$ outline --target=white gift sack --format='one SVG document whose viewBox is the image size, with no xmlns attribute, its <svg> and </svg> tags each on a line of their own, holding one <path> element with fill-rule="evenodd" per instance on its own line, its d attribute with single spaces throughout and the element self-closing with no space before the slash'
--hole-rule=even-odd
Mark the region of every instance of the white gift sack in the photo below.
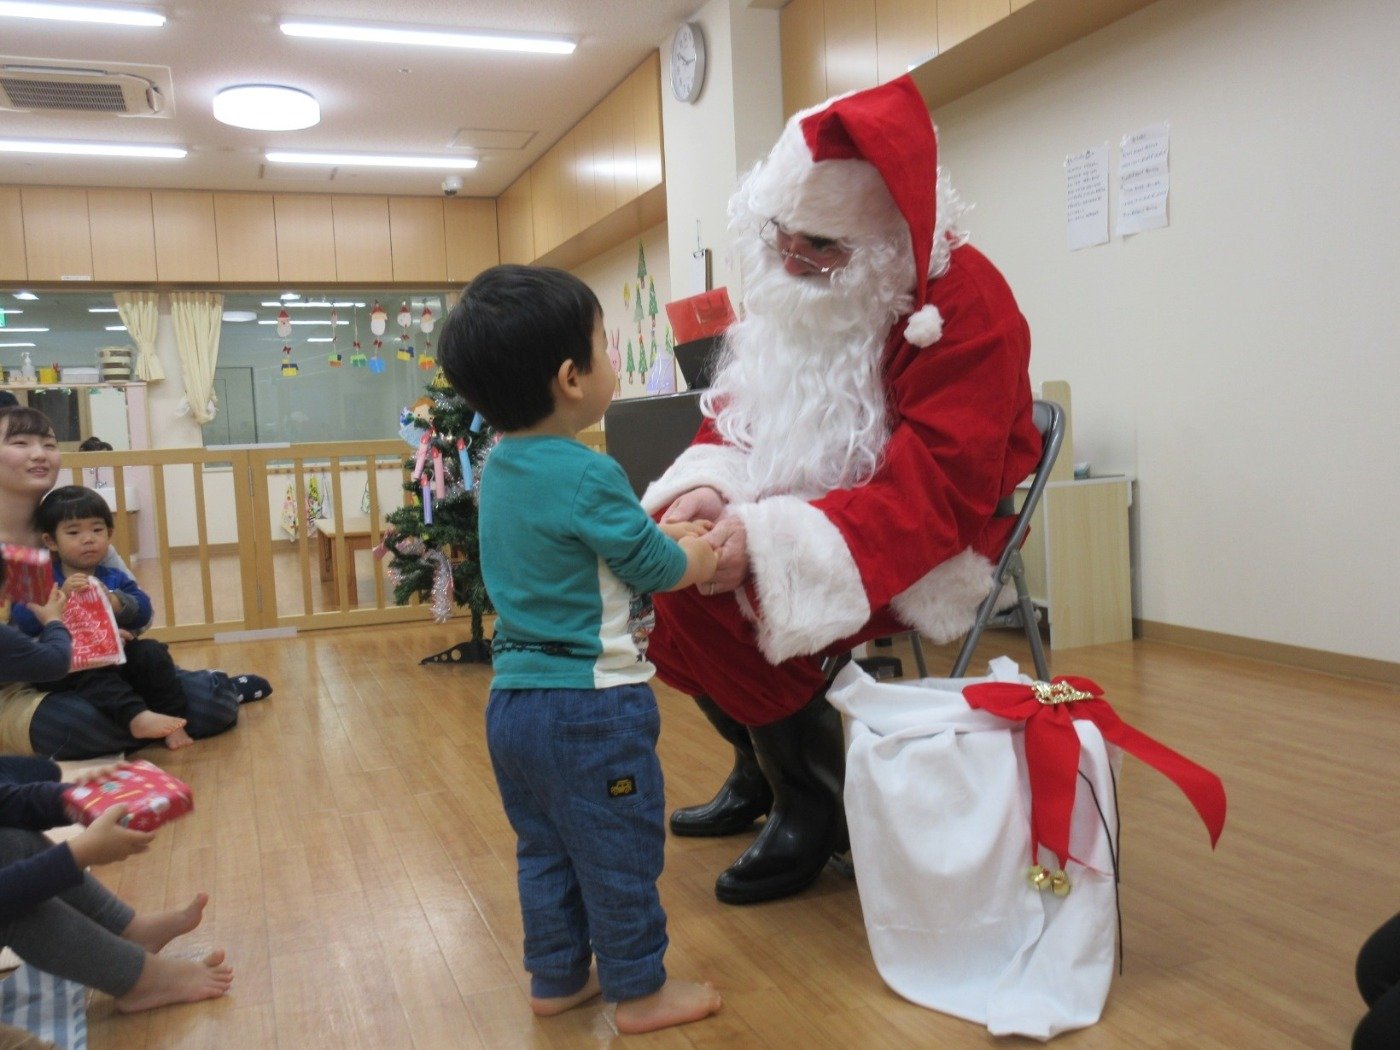
<svg viewBox="0 0 1400 1050">
<path fill-rule="evenodd" d="M 1087 719 L 1074 722 L 1081 750 L 1070 837 L 1075 858 L 1065 865 L 1071 889 L 1063 898 L 1032 884 L 1030 789 L 1023 744 L 1023 725 L 971 707 L 960 692 L 965 686 L 989 681 L 1030 683 L 1005 657 L 992 662 L 990 677 L 877 684 L 853 662 L 839 673 L 827 698 L 845 717 L 847 748 L 845 802 L 857 881 L 873 958 L 880 975 L 893 990 L 915 1003 L 986 1025 L 992 1035 L 1019 1035 L 1042 1039 L 1096 1023 L 1103 1011 L 1115 963 L 1116 908 L 1113 849 L 1118 827 L 1114 783 L 1122 756 Z M 1037 861 L 1051 871 L 1060 867 L 1052 852 L 1041 848 Z"/>
</svg>

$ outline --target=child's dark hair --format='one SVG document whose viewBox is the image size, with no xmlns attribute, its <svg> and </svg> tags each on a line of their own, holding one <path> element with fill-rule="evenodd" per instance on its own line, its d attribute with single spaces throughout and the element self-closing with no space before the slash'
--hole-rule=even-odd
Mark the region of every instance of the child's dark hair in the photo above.
<svg viewBox="0 0 1400 1050">
<path fill-rule="evenodd" d="M 555 408 L 551 384 L 564 362 L 571 361 L 581 374 L 591 372 L 594 329 L 603 312 L 595 293 L 583 282 L 568 272 L 547 267 L 501 265 L 488 269 L 472 281 L 446 319 L 439 343 L 439 358 L 447 379 L 473 410 L 480 413 L 492 427 L 507 432 L 528 428 L 551 414 Z"/>
<path fill-rule="evenodd" d="M 81 452 L 100 451 L 114 451 L 113 446 L 104 440 L 94 435 L 87 438 L 80 443 L 77 450 Z"/>
<path fill-rule="evenodd" d="M 25 406 L 16 405 L 0 409 L 0 438 L 23 435 L 37 435 L 43 437 L 54 437 L 55 433 L 51 420 L 41 411 Z"/>
<path fill-rule="evenodd" d="M 114 526 L 114 519 L 110 507 L 102 496 L 94 490 L 81 486 L 68 485 L 55 488 L 42 499 L 35 513 L 35 524 L 40 534 L 55 535 L 59 525 L 66 521 L 94 518 L 102 519 L 110 531 Z"/>
</svg>

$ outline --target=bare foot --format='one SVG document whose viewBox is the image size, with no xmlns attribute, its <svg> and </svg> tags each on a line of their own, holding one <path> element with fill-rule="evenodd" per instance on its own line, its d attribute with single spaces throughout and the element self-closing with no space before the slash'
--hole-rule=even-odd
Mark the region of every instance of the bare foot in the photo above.
<svg viewBox="0 0 1400 1050">
<path fill-rule="evenodd" d="M 173 750 L 192 745 L 196 742 L 183 728 L 179 728 L 167 735 L 164 739 L 165 746 L 169 749 Z"/>
<path fill-rule="evenodd" d="M 720 995 L 710 983 L 699 984 L 694 982 L 669 980 L 662 988 L 651 995 L 619 1002 L 615 1017 L 617 1030 L 623 1034 L 636 1034 L 699 1020 L 718 1012 L 722 1003 Z"/>
<path fill-rule="evenodd" d="M 599 995 L 601 990 L 595 970 L 591 968 L 586 982 L 580 990 L 568 996 L 545 998 L 530 997 L 531 1010 L 538 1016 L 552 1016 L 562 1013 Z"/>
<path fill-rule="evenodd" d="M 136 915 L 122 933 L 122 937 L 137 944 L 153 954 L 157 953 L 174 938 L 192 931 L 199 925 L 209 898 L 207 894 L 200 892 L 186 907 L 168 910 L 148 915 Z"/>
<path fill-rule="evenodd" d="M 187 722 L 183 719 L 147 710 L 140 713 L 131 720 L 128 728 L 131 735 L 138 739 L 155 739 L 167 737 L 178 730 L 182 730 Z"/>
<path fill-rule="evenodd" d="M 131 991 L 115 1000 L 116 1009 L 124 1013 L 138 1012 L 176 1003 L 192 1002 L 224 996 L 232 983 L 233 969 L 225 963 L 225 952 L 219 948 L 198 961 L 148 954 L 137 982 Z"/>
</svg>

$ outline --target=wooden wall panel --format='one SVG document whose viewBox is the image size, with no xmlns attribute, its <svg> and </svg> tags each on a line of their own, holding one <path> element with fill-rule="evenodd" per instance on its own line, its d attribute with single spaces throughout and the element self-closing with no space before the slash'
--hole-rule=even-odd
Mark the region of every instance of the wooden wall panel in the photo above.
<svg viewBox="0 0 1400 1050">
<path fill-rule="evenodd" d="M 446 275 L 449 283 L 455 285 L 467 283 L 483 270 L 499 263 L 497 202 L 486 198 L 463 198 L 444 201 L 444 218 L 446 249 Z"/>
<path fill-rule="evenodd" d="M 391 237 L 388 198 L 379 196 L 332 195 L 332 207 L 337 281 L 385 282 L 394 280 L 395 269 Z"/>
<path fill-rule="evenodd" d="M 337 277 L 335 262 L 335 243 L 332 199 L 330 195 L 290 194 L 274 194 L 277 242 L 278 274 L 281 282 L 335 281 Z"/>
<path fill-rule="evenodd" d="M 537 257 L 534 246 L 534 213 L 532 187 L 533 169 L 526 172 L 509 187 L 497 200 L 499 260 L 503 263 L 528 264 Z"/>
<path fill-rule="evenodd" d="M 878 82 L 884 83 L 906 72 L 911 64 L 936 54 L 939 46 L 938 33 L 937 0 L 876 0 L 877 68 Z"/>
<path fill-rule="evenodd" d="M 22 187 L 21 194 L 24 217 L 24 232 L 28 279 L 34 281 L 55 281 L 67 278 L 91 279 L 92 261 L 86 191 L 80 188 Z"/>
<path fill-rule="evenodd" d="M 664 183 L 664 174 L 661 121 L 659 53 L 654 53 L 628 77 L 633 107 L 636 164 L 637 168 L 637 197 Z"/>
<path fill-rule="evenodd" d="M 20 187 L 15 186 L 0 186 L 0 281 L 24 281 L 28 276 L 24 238 L 23 210 Z"/>
<path fill-rule="evenodd" d="M 876 33 L 876 0 L 823 0 L 826 76 L 827 93 L 831 95 L 874 87 L 878 81 Z"/>
<path fill-rule="evenodd" d="M 217 246 L 217 236 L 212 193 L 203 191 L 180 191 L 158 190 L 151 193 L 158 278 L 164 282 L 205 282 L 216 283 L 220 280 Z"/>
<path fill-rule="evenodd" d="M 228 282 L 253 282 L 278 283 L 277 231 L 273 195 L 263 193 L 229 193 L 214 193 L 214 207 L 220 280 Z"/>
<path fill-rule="evenodd" d="M 443 200 L 430 198 L 396 198 L 389 200 L 389 211 L 393 264 L 393 280 L 398 281 L 419 281 L 440 284 L 446 281 L 446 257 Z"/>
<path fill-rule="evenodd" d="M 781 61 L 783 89 L 783 113 L 785 119 L 797 111 L 825 100 L 829 95 L 826 86 L 824 15 L 823 0 L 791 0 L 780 12 Z"/>
<path fill-rule="evenodd" d="M 157 280 L 157 265 L 151 192 L 145 190 L 129 189 L 88 189 L 87 196 L 94 281 L 150 282 Z"/>
<path fill-rule="evenodd" d="M 998 21 L 1008 16 L 1010 12 L 1010 0 L 938 0 L 938 38 L 941 51 L 946 51 Z"/>
</svg>

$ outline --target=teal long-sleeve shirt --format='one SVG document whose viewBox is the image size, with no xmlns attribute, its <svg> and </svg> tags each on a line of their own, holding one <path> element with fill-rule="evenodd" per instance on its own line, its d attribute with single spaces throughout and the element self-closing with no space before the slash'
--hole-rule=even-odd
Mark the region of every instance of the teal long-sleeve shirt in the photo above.
<svg viewBox="0 0 1400 1050">
<path fill-rule="evenodd" d="M 618 463 L 568 438 L 547 436 L 505 437 L 495 446 L 485 464 L 480 487 L 479 528 L 483 580 L 498 615 L 493 643 L 493 688 L 601 688 L 647 681 L 655 671 L 644 655 L 652 620 L 650 592 L 673 588 L 686 573 L 687 555 L 643 511 Z"/>
</svg>

